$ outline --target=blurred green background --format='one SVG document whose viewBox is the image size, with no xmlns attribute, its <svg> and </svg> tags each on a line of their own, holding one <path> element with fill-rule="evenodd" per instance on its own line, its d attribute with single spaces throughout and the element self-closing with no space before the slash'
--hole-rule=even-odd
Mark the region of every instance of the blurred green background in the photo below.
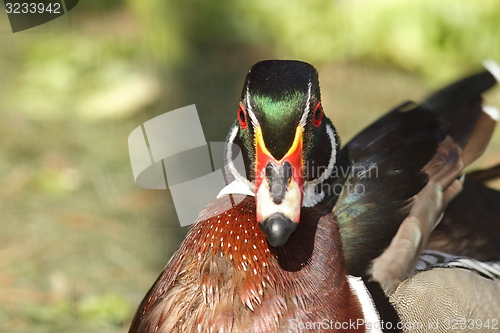
<svg viewBox="0 0 500 333">
<path fill-rule="evenodd" d="M 0 13 L 0 282 L 0 332 L 126 332 L 136 307 L 188 230 L 179 226 L 168 191 L 142 190 L 134 184 L 128 155 L 127 136 L 134 128 L 157 115 L 190 104 L 196 104 L 208 141 L 223 141 L 229 127 L 236 115 L 238 100 L 245 74 L 253 63 L 268 58 L 300 59 L 313 63 L 319 71 L 325 110 L 345 141 L 390 108 L 407 99 L 419 100 L 436 88 L 480 68 L 481 61 L 490 58 L 500 61 L 500 0 L 314 0 L 310 1 L 284 0 L 155 1 L 151 0 L 83 0 L 72 12 L 56 20 L 23 32 L 12 34 L 5 13 Z M 473 167 L 485 167 L 500 162 L 500 134 L 498 129 L 488 151 Z M 486 96 L 489 104 L 500 107 L 500 92 L 498 88 Z"/>
</svg>

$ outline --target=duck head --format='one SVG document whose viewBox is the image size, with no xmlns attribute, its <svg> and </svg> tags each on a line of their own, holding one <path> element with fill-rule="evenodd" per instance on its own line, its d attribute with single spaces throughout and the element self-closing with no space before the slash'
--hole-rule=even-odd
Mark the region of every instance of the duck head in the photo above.
<svg viewBox="0 0 500 333">
<path fill-rule="evenodd" d="M 301 207 L 312 207 L 322 201 L 325 196 L 324 182 L 331 177 L 336 161 L 340 144 L 335 130 L 330 120 L 324 115 L 320 94 L 318 75 L 314 67 L 306 63 L 298 61 L 268 60 L 257 63 L 250 70 L 245 81 L 237 113 L 237 120 L 233 125 L 227 139 L 226 162 L 230 177 L 255 195 L 256 199 L 256 220 L 266 235 L 270 245 L 274 247 L 282 247 L 300 222 Z M 239 172 L 232 163 L 232 144 L 237 144 L 241 149 L 245 167 L 245 172 Z"/>
</svg>

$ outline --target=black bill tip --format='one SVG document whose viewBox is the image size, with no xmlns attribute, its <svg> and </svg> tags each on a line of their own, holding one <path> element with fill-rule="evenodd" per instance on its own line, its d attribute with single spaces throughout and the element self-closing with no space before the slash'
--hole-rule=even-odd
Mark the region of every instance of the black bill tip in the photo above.
<svg viewBox="0 0 500 333">
<path fill-rule="evenodd" d="M 298 223 L 291 220 L 280 213 L 274 213 L 262 222 L 259 223 L 260 227 L 264 232 L 270 245 L 276 248 L 284 246 L 287 241 L 289 237 L 298 226 Z"/>
</svg>

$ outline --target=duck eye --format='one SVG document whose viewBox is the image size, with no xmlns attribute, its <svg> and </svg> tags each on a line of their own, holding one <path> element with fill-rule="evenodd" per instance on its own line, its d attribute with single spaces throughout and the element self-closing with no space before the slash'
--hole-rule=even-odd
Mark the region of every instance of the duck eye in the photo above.
<svg viewBox="0 0 500 333">
<path fill-rule="evenodd" d="M 323 111 L 322 107 L 321 102 L 318 102 L 314 109 L 313 114 L 313 124 L 315 127 L 319 127 L 321 124 L 323 116 Z"/>
<path fill-rule="evenodd" d="M 240 125 L 240 126 L 242 129 L 246 129 L 247 127 L 247 119 L 245 110 L 242 104 L 240 102 L 239 105 L 238 114 L 237 114 Z"/>
</svg>

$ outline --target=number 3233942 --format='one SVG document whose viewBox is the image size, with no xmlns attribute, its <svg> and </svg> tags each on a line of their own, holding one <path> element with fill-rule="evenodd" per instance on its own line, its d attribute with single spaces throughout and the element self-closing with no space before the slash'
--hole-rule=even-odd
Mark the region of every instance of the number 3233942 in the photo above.
<svg viewBox="0 0 500 333">
<path fill-rule="evenodd" d="M 46 13 L 61 14 L 61 3 L 51 3 L 47 4 L 41 3 L 5 3 L 7 14 L 25 14 L 29 13 L 33 14 L 38 13 Z"/>
</svg>

